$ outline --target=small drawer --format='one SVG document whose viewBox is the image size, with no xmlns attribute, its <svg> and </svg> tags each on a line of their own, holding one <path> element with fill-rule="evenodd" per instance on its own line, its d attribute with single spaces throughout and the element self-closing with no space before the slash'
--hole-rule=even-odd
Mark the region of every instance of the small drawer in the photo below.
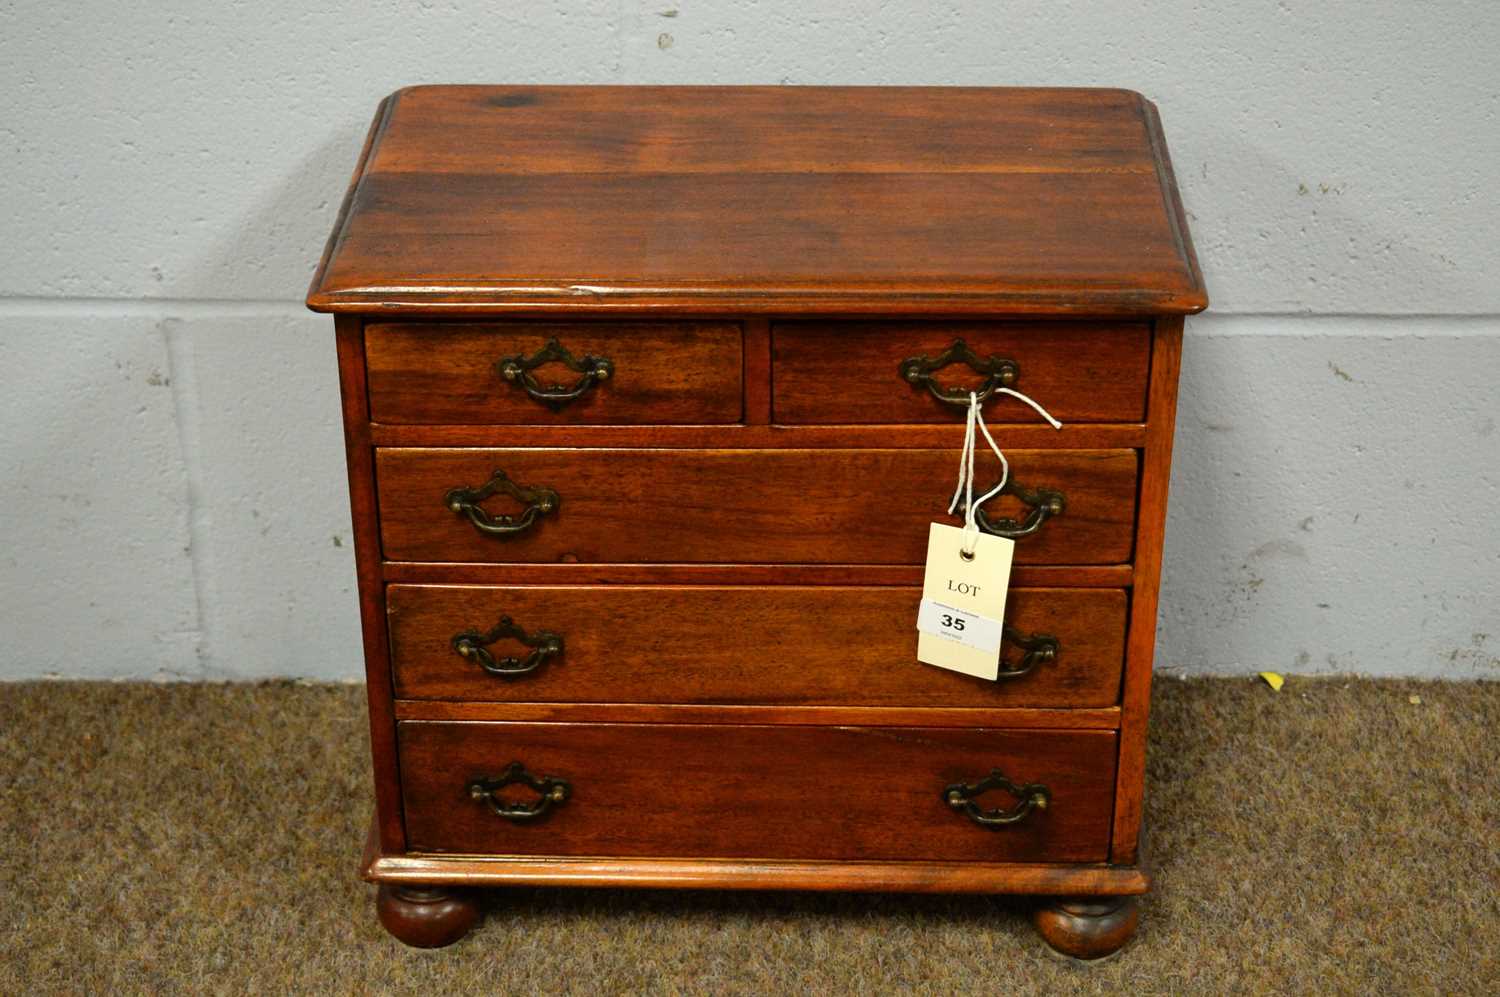
<svg viewBox="0 0 1500 997">
<path fill-rule="evenodd" d="M 742 415 L 743 348 L 739 324 L 725 322 L 594 323 L 513 321 L 490 323 L 377 323 L 366 326 L 365 341 L 369 399 L 373 421 L 394 424 L 698 424 L 739 422 Z"/>
<path fill-rule="evenodd" d="M 411 851 L 506 855 L 718 857 L 722 858 L 1099 862 L 1107 857 L 1116 756 L 1114 731 L 976 730 L 922 728 L 405 721 L 397 725 L 407 840 Z M 1015 792 L 991 779 L 992 772 L 1010 781 Z"/>
<path fill-rule="evenodd" d="M 967 404 L 966 392 L 1001 383 L 1030 396 L 1063 423 L 1139 422 L 1144 418 L 1151 330 L 1145 322 L 779 322 L 773 326 L 773 414 L 776 422 L 827 424 L 934 423 L 962 421 Z M 985 418 L 990 423 L 1033 423 L 1042 418 L 1021 401 L 1000 395 L 986 403 Z M 938 393 L 956 396 L 958 402 L 938 400 Z"/>
<path fill-rule="evenodd" d="M 526 702 L 913 707 L 1103 707 L 1118 702 L 1127 602 L 1121 589 L 1015 589 L 1008 594 L 1002 661 L 1007 677 L 991 682 L 922 664 L 915 659 L 915 621 L 921 590 L 901 587 L 851 587 L 471 586 L 391 585 L 386 592 L 396 696 L 403 699 Z M 753 664 L 747 664 L 745 648 L 754 648 Z"/>
<path fill-rule="evenodd" d="M 957 465 L 955 450 L 852 450 L 422 449 L 391 448 L 378 450 L 376 460 L 383 550 L 390 560 L 453 562 L 532 563 L 552 562 L 786 564 L 790 563 L 923 564 L 930 522 L 962 523 L 947 512 Z M 1014 560 L 1026 564 L 1103 564 L 1127 562 L 1131 555 L 1138 461 L 1134 450 L 1009 450 L 1011 492 L 990 500 L 979 511 L 992 528 L 1019 534 Z"/>
</svg>

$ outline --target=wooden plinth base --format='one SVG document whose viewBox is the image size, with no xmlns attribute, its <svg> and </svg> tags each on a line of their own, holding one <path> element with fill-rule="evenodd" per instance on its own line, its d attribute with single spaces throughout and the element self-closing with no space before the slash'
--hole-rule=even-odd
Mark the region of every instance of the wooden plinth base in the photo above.
<svg viewBox="0 0 1500 997">
<path fill-rule="evenodd" d="M 373 826 L 363 862 L 363 877 L 381 885 L 377 905 L 382 924 L 397 938 L 414 947 L 435 948 L 456 942 L 479 922 L 480 910 L 473 888 L 517 886 L 572 886 L 642 888 L 835 890 L 869 892 L 978 893 L 1036 895 L 1042 901 L 1032 918 L 1041 937 L 1056 951 L 1081 960 L 1099 959 L 1118 951 L 1133 936 L 1138 920 L 1138 895 L 1149 889 L 1149 877 L 1141 866 L 832 861 L 771 861 L 736 859 L 661 859 L 504 857 L 381 853 Z"/>
</svg>

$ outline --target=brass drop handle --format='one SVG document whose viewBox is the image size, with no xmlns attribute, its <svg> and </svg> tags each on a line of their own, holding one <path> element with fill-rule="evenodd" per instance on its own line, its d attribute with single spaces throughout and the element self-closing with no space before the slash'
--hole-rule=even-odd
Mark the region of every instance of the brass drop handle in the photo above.
<svg viewBox="0 0 1500 997">
<path fill-rule="evenodd" d="M 1019 823 L 1036 811 L 1048 809 L 1051 791 L 1045 786 L 1036 783 L 1019 785 L 1011 781 L 997 768 L 984 778 L 972 784 L 958 783 L 947 786 L 943 791 L 943 799 L 952 808 L 979 825 L 994 830 Z M 976 799 L 986 792 L 997 789 L 1007 793 L 1019 802 L 1006 809 L 983 809 Z"/>
<path fill-rule="evenodd" d="M 508 616 L 502 616 L 496 625 L 488 631 L 483 632 L 473 629 L 456 634 L 451 639 L 451 648 L 461 657 L 475 662 L 488 674 L 507 679 L 513 679 L 533 672 L 549 659 L 562 655 L 564 648 L 563 639 L 560 635 L 544 630 L 529 634 Z M 507 638 L 512 638 L 533 649 L 524 660 L 513 656 L 502 657 L 497 660 L 485 646 Z"/>
<path fill-rule="evenodd" d="M 997 680 L 1016 679 L 1031 673 L 1038 665 L 1055 660 L 1060 651 L 1060 643 L 1056 637 L 1044 634 L 1024 634 L 1006 622 L 1002 629 L 1003 641 L 1021 649 L 1023 653 L 1020 663 L 1010 667 L 1002 660 L 1000 668 L 996 676 Z"/>
<path fill-rule="evenodd" d="M 975 523 L 982 532 L 1011 539 L 1019 539 L 1036 534 L 1048 520 L 1062 515 L 1066 507 L 1065 497 L 1060 491 L 1045 488 L 1029 489 L 1013 480 L 1009 479 L 998 495 L 1013 495 L 1030 508 L 1024 519 L 1018 520 L 1006 517 L 990 519 L 981 506 L 975 508 Z"/>
<path fill-rule="evenodd" d="M 1015 361 L 994 356 L 981 358 L 961 339 L 957 339 L 938 357 L 914 356 L 903 360 L 897 368 L 902 379 L 913 385 L 925 386 L 931 395 L 939 401 L 952 406 L 969 407 L 971 392 L 981 404 L 992 396 L 998 388 L 1013 386 L 1019 376 L 1019 366 Z M 937 379 L 937 372 L 954 363 L 964 363 L 975 373 L 985 376 L 985 380 L 977 388 L 943 387 Z"/>
<path fill-rule="evenodd" d="M 555 338 L 550 338 L 539 351 L 529 356 L 518 355 L 502 357 L 496 364 L 497 371 L 505 381 L 524 390 L 530 397 L 556 411 L 580 398 L 598 383 L 610 379 L 614 373 L 614 362 L 607 358 L 589 355 L 578 358 Z M 539 367 L 552 362 L 559 363 L 582 376 L 570 387 L 555 383 L 544 386 L 533 373 Z"/>
<path fill-rule="evenodd" d="M 455 513 L 466 516 L 475 528 L 484 534 L 502 538 L 522 533 L 533 525 L 538 517 L 554 513 L 560 505 L 560 495 L 549 487 L 527 487 L 518 485 L 509 478 L 503 470 L 496 469 L 485 484 L 476 488 L 460 487 L 448 491 L 444 497 L 444 505 Z M 520 514 L 491 516 L 479 504 L 491 496 L 503 493 L 525 505 Z"/>
<path fill-rule="evenodd" d="M 474 801 L 486 803 L 497 816 L 516 823 L 528 822 L 540 818 L 552 808 L 567 801 L 571 795 L 571 785 L 564 779 L 548 776 L 538 777 L 527 771 L 520 761 L 514 761 L 497 777 L 481 777 L 473 779 L 466 785 L 466 792 Z M 505 800 L 498 794 L 506 787 L 518 784 L 527 786 L 539 795 L 533 802 L 513 802 Z"/>
</svg>

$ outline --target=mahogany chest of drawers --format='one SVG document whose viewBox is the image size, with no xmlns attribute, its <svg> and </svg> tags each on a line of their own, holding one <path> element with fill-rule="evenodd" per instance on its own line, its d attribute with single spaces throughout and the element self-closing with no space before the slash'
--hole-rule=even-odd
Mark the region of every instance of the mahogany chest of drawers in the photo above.
<svg viewBox="0 0 1500 997">
<path fill-rule="evenodd" d="M 994 892 L 1038 895 L 1037 926 L 1055 948 L 1089 959 L 1128 940 L 1147 881 L 1140 844 L 1148 695 L 1183 316 L 1207 305 L 1153 105 L 1115 89 L 443 87 L 405 89 L 382 102 L 307 302 L 336 316 L 377 799 L 365 864 L 383 923 L 405 943 L 441 946 L 463 935 L 478 917 L 471 888 L 522 884 Z M 929 523 L 947 521 L 971 390 L 1010 462 L 1009 485 L 976 515 L 983 529 L 1016 538 L 999 679 L 988 682 L 917 662 L 915 623 Z M 997 387 L 1024 391 L 1064 423 L 1058 431 Z"/>
</svg>

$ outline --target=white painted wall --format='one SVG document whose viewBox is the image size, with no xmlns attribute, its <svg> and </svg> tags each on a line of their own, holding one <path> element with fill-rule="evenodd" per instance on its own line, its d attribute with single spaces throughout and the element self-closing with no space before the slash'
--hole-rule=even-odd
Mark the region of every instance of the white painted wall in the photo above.
<svg viewBox="0 0 1500 997">
<path fill-rule="evenodd" d="M 905 83 L 1110 85 L 1140 89 L 1160 105 L 1215 309 L 1189 326 L 1165 581 L 1160 666 L 1185 671 L 1325 671 L 1500 678 L 1500 245 L 1496 182 L 1500 154 L 1500 6 L 1489 0 L 1441 3 L 1207 0 L 1123 5 L 1052 0 L 931 4 L 828 2 L 339 3 L 313 10 L 295 2 L 110 4 L 95 2 L 0 5 L 0 676 L 357 677 L 358 641 L 330 322 L 298 307 L 377 99 L 401 85 L 425 82 Z"/>
</svg>

